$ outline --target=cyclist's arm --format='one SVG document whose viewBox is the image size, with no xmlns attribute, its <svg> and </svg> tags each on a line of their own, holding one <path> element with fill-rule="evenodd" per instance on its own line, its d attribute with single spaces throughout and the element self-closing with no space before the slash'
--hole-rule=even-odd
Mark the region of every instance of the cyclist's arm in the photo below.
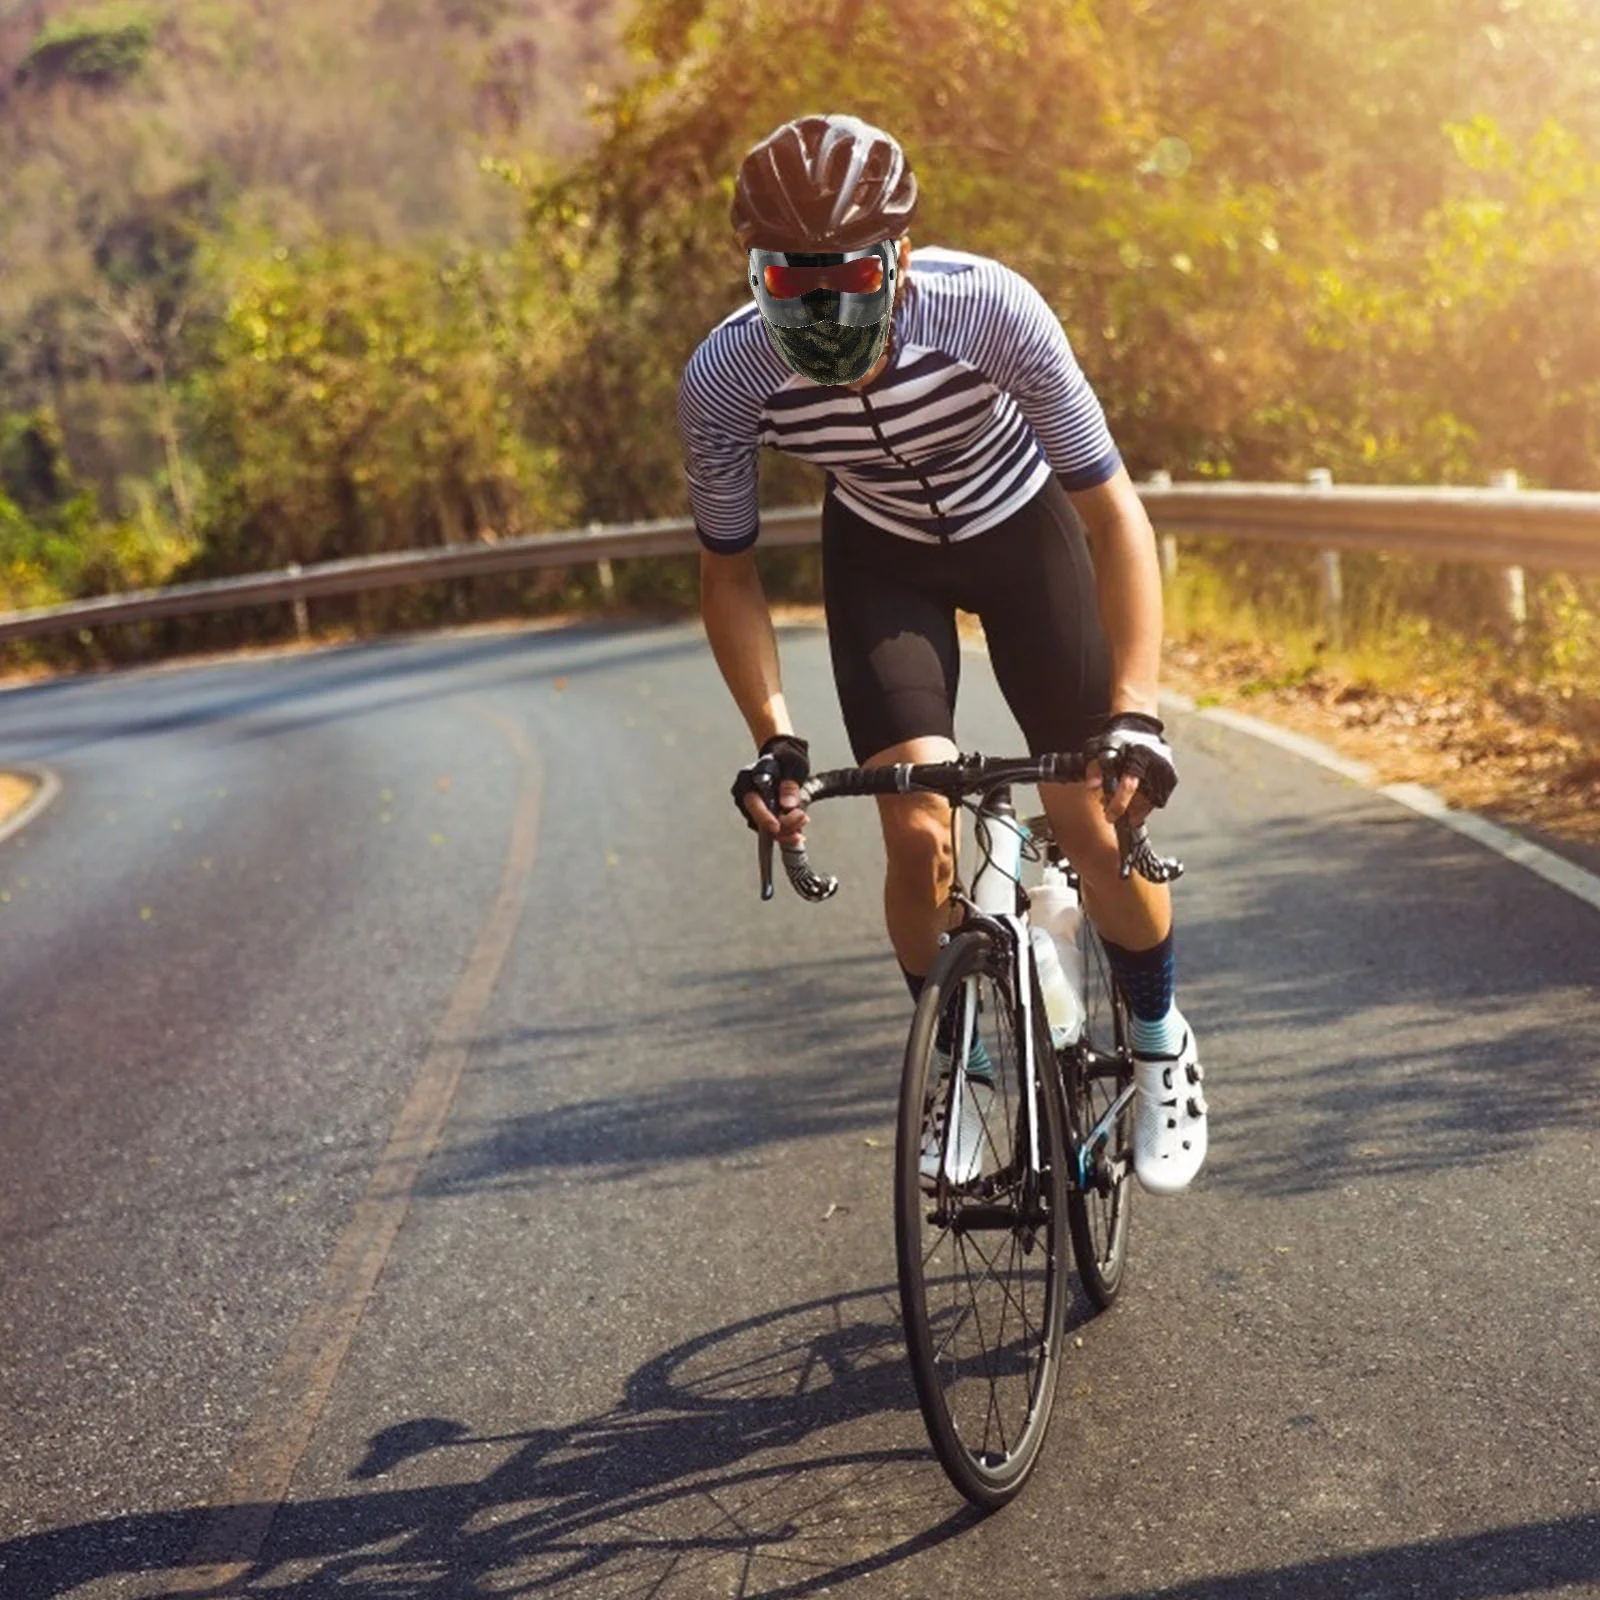
<svg viewBox="0 0 1600 1600">
<path fill-rule="evenodd" d="M 701 612 L 712 651 L 723 677 L 758 747 L 777 734 L 795 733 L 782 690 L 777 647 L 770 611 L 751 550 L 726 555 L 703 549 L 701 556 Z M 799 807 L 799 788 L 792 778 L 784 778 L 778 787 L 779 814 L 776 818 L 756 795 L 747 796 L 743 803 L 760 827 L 774 832 L 785 848 L 800 842 L 808 817 Z"/>
<path fill-rule="evenodd" d="M 727 555 L 703 549 L 700 556 L 700 595 L 701 613 L 713 655 L 757 747 L 774 735 L 794 733 L 782 689 L 778 652 L 769 607 L 756 567 L 753 549 Z"/>
<path fill-rule="evenodd" d="M 793 732 L 782 692 L 776 643 L 768 605 L 755 565 L 753 548 L 759 533 L 756 456 L 758 409 L 740 382 L 747 368 L 727 355 L 733 335 L 725 326 L 696 349 L 680 380 L 676 412 L 683 449 L 689 499 L 700 543 L 701 614 L 718 667 L 758 746 L 776 734 Z"/>
<path fill-rule="evenodd" d="M 1161 581 L 1153 529 L 1125 468 L 1120 467 L 1105 483 L 1070 493 L 1071 500 L 1085 526 L 1097 576 L 1099 610 L 1110 649 L 1112 673 L 1110 710 L 1157 714 L 1163 612 Z"/>
</svg>

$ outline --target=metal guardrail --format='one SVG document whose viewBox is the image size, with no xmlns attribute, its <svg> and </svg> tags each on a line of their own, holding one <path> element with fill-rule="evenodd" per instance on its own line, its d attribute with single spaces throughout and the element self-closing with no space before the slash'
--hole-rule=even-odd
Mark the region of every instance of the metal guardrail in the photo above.
<svg viewBox="0 0 1600 1600">
<path fill-rule="evenodd" d="M 1330 487 L 1325 484 L 1170 483 L 1155 481 L 1138 488 L 1159 534 L 1229 538 L 1301 544 L 1321 551 L 1376 550 L 1470 563 L 1600 574 L 1600 493 L 1440 488 Z M 0 616 L 0 642 L 266 604 L 287 603 L 299 607 L 319 597 L 411 584 L 644 556 L 690 553 L 697 548 L 691 521 L 674 518 L 464 546 L 383 554 L 110 596 Z M 812 543 L 820 537 L 819 506 L 762 512 L 762 540 L 767 546 Z"/>
<path fill-rule="evenodd" d="M 1315 482 L 1304 485 L 1228 483 L 1143 485 L 1139 489 L 1159 533 L 1296 543 L 1320 549 L 1394 552 L 1439 560 L 1581 572 L 1600 572 L 1600 493 L 1528 491 L 1513 488 L 1331 487 Z"/>
</svg>

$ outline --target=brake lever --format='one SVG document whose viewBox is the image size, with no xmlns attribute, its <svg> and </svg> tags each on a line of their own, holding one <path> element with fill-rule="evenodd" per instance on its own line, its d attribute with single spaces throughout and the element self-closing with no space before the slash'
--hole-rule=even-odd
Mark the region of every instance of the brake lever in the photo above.
<svg viewBox="0 0 1600 1600">
<path fill-rule="evenodd" d="M 770 900 L 774 894 L 773 872 L 772 867 L 774 843 L 772 836 L 763 832 L 758 839 L 758 861 L 761 898 L 764 902 Z"/>
<path fill-rule="evenodd" d="M 1125 811 L 1114 823 L 1119 853 L 1119 877 L 1125 881 L 1135 872 L 1152 884 L 1167 884 L 1175 881 L 1184 874 L 1184 865 L 1180 859 L 1163 857 L 1153 848 L 1145 824 L 1134 825 Z M 1115 794 L 1120 782 L 1120 771 L 1109 752 L 1100 757 L 1101 788 L 1107 799 Z"/>
<path fill-rule="evenodd" d="M 1115 822 L 1119 851 L 1119 877 L 1126 881 L 1134 871 L 1153 884 L 1166 884 L 1177 880 L 1185 871 L 1184 865 L 1180 859 L 1162 857 L 1154 849 L 1144 825 L 1132 825 L 1125 814 Z"/>
</svg>

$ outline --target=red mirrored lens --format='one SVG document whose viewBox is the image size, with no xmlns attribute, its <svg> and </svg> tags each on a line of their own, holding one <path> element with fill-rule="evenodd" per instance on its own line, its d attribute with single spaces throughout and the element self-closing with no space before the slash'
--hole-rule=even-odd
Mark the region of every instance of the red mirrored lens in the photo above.
<svg viewBox="0 0 1600 1600">
<path fill-rule="evenodd" d="M 883 269 L 881 259 L 875 255 L 826 266 L 767 265 L 764 270 L 766 292 L 778 299 L 797 298 L 816 289 L 827 289 L 838 293 L 873 294 L 883 286 Z"/>
</svg>

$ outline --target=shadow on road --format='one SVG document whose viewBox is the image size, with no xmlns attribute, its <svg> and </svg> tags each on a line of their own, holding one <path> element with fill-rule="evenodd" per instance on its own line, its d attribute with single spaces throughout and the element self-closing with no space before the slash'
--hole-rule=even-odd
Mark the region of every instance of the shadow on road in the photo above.
<svg viewBox="0 0 1600 1600">
<path fill-rule="evenodd" d="M 1425 1600 L 1489 1600 L 1542 1594 L 1600 1580 L 1600 1512 L 1443 1539 L 1422 1541 L 1366 1552 L 1185 1582 L 1150 1590 L 1106 1593 L 1101 1600 L 1279 1600 L 1284 1597 L 1365 1600 L 1404 1596 Z"/>
<path fill-rule="evenodd" d="M 1594 912 L 1430 823 L 1363 800 L 1329 833 L 1329 819 L 1268 822 L 1232 844 L 1207 846 L 1206 896 L 1179 919 L 1179 965 L 1185 1007 L 1202 1042 L 1217 1140 L 1209 1180 L 1265 1197 L 1326 1190 L 1360 1179 L 1410 1177 L 1491 1162 L 1531 1150 L 1555 1130 L 1594 1130 L 1600 1117 L 1600 1043 L 1595 1006 Z"/>
<path fill-rule="evenodd" d="M 893 1128 L 905 1020 L 885 977 L 881 953 L 853 948 L 844 954 L 776 966 L 673 974 L 668 1002 L 646 982 L 638 994 L 613 995 L 605 1012 L 575 1008 L 564 1020 L 491 1035 L 474 1041 L 474 1070 L 526 1082 L 535 1072 L 551 1085 L 592 1080 L 595 1060 L 613 1063 L 605 1078 L 617 1087 L 603 1095 L 544 1104 L 482 1126 L 460 1115 L 418 1189 L 421 1196 L 537 1186 L 557 1175 L 587 1168 L 594 1181 L 634 1178 L 684 1163 L 746 1156 L 757 1162 L 761 1148 L 816 1137 Z"/>
<path fill-rule="evenodd" d="M 824 1593 L 903 1565 L 974 1528 L 982 1519 L 957 1503 L 923 1444 L 890 1287 L 843 1294 L 753 1317 L 683 1343 L 635 1371 L 613 1411 L 565 1425 L 500 1425 L 477 1433 L 456 1419 L 422 1416 L 383 1426 L 348 1470 L 346 1489 L 282 1506 L 243 1575 L 201 1592 L 214 1596 L 272 1595 L 280 1600 L 437 1600 L 495 1594 L 702 1600 L 710 1594 L 778 1600 Z M 1088 1578 L 1069 1592 L 1122 1600 L 1263 1600 L 1278 1596 L 1415 1596 L 1427 1600 L 1496 1600 L 1600 1581 L 1600 1512 L 1198 1579 L 1133 1593 Z M 94 1594 L 157 1596 L 182 1577 L 214 1513 L 197 1509 L 110 1518 L 0 1542 L 0 1594 L 46 1600 L 92 1585 Z M 950 1590 L 937 1565 L 893 1573 L 890 1592 L 932 1594 Z M 1039 1522 L 1001 1518 L 988 1526 L 995 1538 L 1034 1540 L 1035 1555 L 1070 1560 L 1073 1552 L 1038 1548 Z"/>
<path fill-rule="evenodd" d="M 205 1593 L 267 1593 L 285 1600 L 377 1600 L 497 1594 L 802 1597 L 900 1562 L 961 1532 L 979 1519 L 957 1503 L 925 1446 L 904 1355 L 893 1288 L 851 1292 L 753 1317 L 684 1343 L 636 1370 L 615 1410 L 568 1425 L 475 1433 L 456 1419 L 420 1417 L 383 1427 L 349 1471 L 350 1491 L 284 1505 L 246 1575 Z M 44 1600 L 92 1584 L 147 1575 L 137 1592 L 152 1595 L 182 1572 L 212 1513 L 194 1510 L 113 1518 L 0 1543 L 0 1593 Z"/>
</svg>

